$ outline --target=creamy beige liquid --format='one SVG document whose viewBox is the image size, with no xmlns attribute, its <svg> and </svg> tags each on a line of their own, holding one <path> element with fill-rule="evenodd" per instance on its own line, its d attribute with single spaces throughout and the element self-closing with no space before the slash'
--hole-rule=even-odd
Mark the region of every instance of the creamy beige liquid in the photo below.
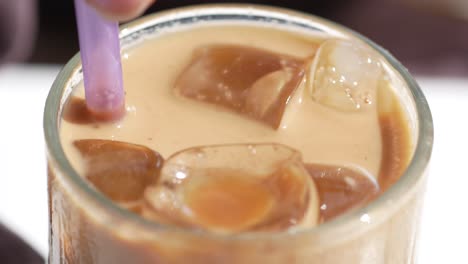
<svg viewBox="0 0 468 264">
<path fill-rule="evenodd" d="M 305 37 L 277 29 L 236 25 L 213 25 L 163 34 L 123 53 L 123 64 L 127 112 L 123 119 L 115 123 L 98 123 L 78 124 L 64 120 L 61 125 L 61 139 L 66 153 L 75 169 L 90 180 L 99 189 L 115 200 L 110 193 L 117 193 L 122 185 L 109 175 L 89 174 L 90 166 L 82 148 L 78 150 L 77 140 L 100 139 L 124 142 L 145 146 L 157 152 L 165 159 L 182 150 L 195 147 L 222 144 L 250 144 L 271 143 L 282 144 L 300 152 L 303 164 L 321 164 L 306 168 L 314 179 L 311 183 L 309 177 L 297 186 L 304 186 L 304 197 L 291 198 L 294 205 L 304 203 L 305 211 L 295 211 L 298 216 L 297 226 L 311 227 L 372 199 L 377 193 L 371 182 L 382 185 L 382 192 L 396 179 L 405 167 L 408 156 L 404 150 L 409 148 L 400 110 L 393 94 L 384 81 L 378 82 L 379 87 L 370 96 L 370 104 L 359 111 L 338 110 L 312 99 L 311 84 L 314 76 L 307 72 L 323 40 L 322 36 Z M 306 73 L 288 101 L 282 118 L 277 129 L 229 109 L 185 97 L 176 89 L 178 85 L 191 85 L 191 79 L 184 84 L 180 79 L 200 47 L 234 44 L 289 56 L 305 61 Z M 194 197 L 185 202 L 191 206 L 191 218 L 197 211 L 205 226 L 215 226 L 216 221 L 223 219 L 232 227 L 245 227 L 240 219 L 237 224 L 230 220 L 244 215 L 249 226 L 255 226 L 254 222 L 269 215 L 275 215 L 273 208 L 280 206 L 278 202 L 287 198 L 276 197 L 262 195 L 260 191 L 262 184 L 225 180 L 222 188 L 219 184 L 199 185 L 201 189 L 181 194 L 181 197 Z M 155 183 L 150 178 L 141 183 L 127 175 L 130 184 L 142 192 L 146 188 L 144 201 L 139 198 L 119 200 L 121 205 L 152 220 L 177 224 L 182 216 L 170 213 L 173 220 L 164 219 L 147 206 L 148 201 L 153 206 L 160 206 L 159 197 L 167 195 L 155 186 L 148 188 L 144 187 Z M 84 97 L 81 86 L 74 93 L 74 100 Z M 228 216 L 223 209 L 224 204 L 230 204 L 232 215 Z M 294 182 L 301 181 L 295 173 L 286 172 Z M 216 186 L 217 191 L 209 192 L 206 186 Z M 359 176 L 346 168 L 357 171 L 365 176 Z M 164 185 L 164 180 L 160 179 L 158 184 Z M 249 193 L 249 183 L 254 191 Z M 335 167 L 320 167 L 327 164 Z M 175 212 L 171 205 L 168 211 Z M 292 208 L 286 204 L 281 208 Z M 275 222 L 272 226 L 282 225 Z M 220 232 L 228 230 L 223 227 Z M 285 183 L 288 187 L 292 182 Z M 242 201 L 247 196 L 251 198 Z"/>
<path fill-rule="evenodd" d="M 173 95 L 174 81 L 190 61 L 195 48 L 208 44 L 241 44 L 304 58 L 316 53 L 318 40 L 310 39 L 273 29 L 236 26 L 222 27 L 207 27 L 169 34 L 147 42 L 137 48 L 125 52 L 123 56 L 124 81 L 126 89 L 127 116 L 116 124 L 100 124 L 98 129 L 92 125 L 84 126 L 61 122 L 61 139 L 66 153 L 75 168 L 79 171 L 83 170 L 81 161 L 71 143 L 77 139 L 93 138 L 119 140 L 148 146 L 166 157 L 175 152 L 189 147 L 214 144 L 275 142 L 285 144 L 301 151 L 305 162 L 350 166 L 360 168 L 377 178 L 382 157 L 382 146 L 378 116 L 376 111 L 346 113 L 322 106 L 314 102 L 305 93 L 301 104 L 292 106 L 294 114 L 285 116 L 284 124 L 277 131 L 260 123 L 235 113 Z"/>
</svg>

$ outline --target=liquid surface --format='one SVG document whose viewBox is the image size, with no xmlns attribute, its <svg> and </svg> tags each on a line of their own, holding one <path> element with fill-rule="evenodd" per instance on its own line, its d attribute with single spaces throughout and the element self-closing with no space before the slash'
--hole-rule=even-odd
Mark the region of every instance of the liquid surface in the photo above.
<svg viewBox="0 0 468 264">
<path fill-rule="evenodd" d="M 86 110 L 81 91 L 77 90 L 64 111 L 64 121 L 61 126 L 61 139 L 66 153 L 76 170 L 110 198 L 131 210 L 155 221 L 222 232 L 280 230 L 291 227 L 312 227 L 368 202 L 385 190 L 399 178 L 409 159 L 409 138 L 404 116 L 393 94 L 382 99 L 392 107 L 380 112 L 376 89 L 391 89 L 373 75 L 380 76 L 380 70 L 370 77 L 345 68 L 343 61 L 324 52 L 337 47 L 337 54 L 357 51 L 357 61 L 368 62 L 359 58 L 361 50 L 355 46 L 332 43 L 324 48 L 322 37 L 308 38 L 272 29 L 238 26 L 213 26 L 162 36 L 124 54 L 123 66 L 126 95 L 127 113 L 123 120 L 116 123 L 96 123 Z M 212 166 L 199 168 L 201 163 L 183 151 L 198 146 L 221 145 L 236 145 L 236 155 L 219 159 L 227 148 L 203 161 Z M 264 155 L 291 165 L 292 171 L 279 168 L 277 164 L 266 165 L 265 160 L 248 163 L 262 156 L 243 153 L 243 149 L 251 147 L 262 152 L 262 144 L 279 148 L 279 153 L 271 151 Z M 336 75 L 322 75 L 321 68 L 347 72 L 340 85 L 325 90 L 310 89 L 312 84 L 334 85 Z M 194 164 L 187 173 L 201 176 L 180 177 L 181 170 L 167 171 L 172 161 L 181 161 L 185 164 Z M 289 159 L 280 159 L 284 146 L 300 153 L 292 164 Z M 340 100 L 340 89 L 348 91 L 348 85 L 358 87 Z M 91 150 L 103 144 L 110 150 L 94 154 Z M 237 169 L 228 168 L 224 161 L 234 162 Z M 314 55 L 324 59 L 313 65 Z M 375 71 L 375 62 L 365 66 Z M 376 88 L 368 91 L 368 84 Z M 206 147 L 208 154 L 214 148 Z M 203 179 L 217 174 L 208 181 Z"/>
</svg>

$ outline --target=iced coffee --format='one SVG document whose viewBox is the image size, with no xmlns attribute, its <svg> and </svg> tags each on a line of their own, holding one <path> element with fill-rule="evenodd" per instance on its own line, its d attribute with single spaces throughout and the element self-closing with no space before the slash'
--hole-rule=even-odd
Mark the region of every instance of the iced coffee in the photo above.
<svg viewBox="0 0 468 264">
<path fill-rule="evenodd" d="M 348 32 L 340 32 L 331 25 L 329 29 L 280 23 L 281 15 L 302 16 L 288 11 L 258 8 L 259 16 L 268 11 L 271 20 L 251 19 L 244 8 L 224 7 L 225 20 L 210 15 L 217 7 L 196 7 L 160 14 L 129 26 L 122 55 L 125 89 L 126 115 L 117 122 L 98 122 L 87 109 L 78 70 L 71 74 L 58 102 L 56 136 L 62 158 L 49 157 L 49 190 L 51 230 L 49 263 L 413 263 L 426 160 L 413 180 L 401 186 L 418 151 L 421 134 L 419 113 L 405 80 L 384 55 L 362 39 Z M 198 19 L 185 23 L 193 10 L 201 12 Z M 62 161 L 73 176 L 63 171 Z M 316 18 L 306 17 L 314 24 Z"/>
</svg>

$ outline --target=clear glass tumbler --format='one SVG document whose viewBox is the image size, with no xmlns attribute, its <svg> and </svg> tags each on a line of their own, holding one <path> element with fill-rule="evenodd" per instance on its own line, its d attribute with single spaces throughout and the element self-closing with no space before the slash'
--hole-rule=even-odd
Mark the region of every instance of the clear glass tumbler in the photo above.
<svg viewBox="0 0 468 264">
<path fill-rule="evenodd" d="M 319 263 L 323 264 L 342 263 L 352 264 L 415 263 L 418 228 L 428 165 L 432 149 L 433 127 L 430 111 L 420 88 L 404 67 L 386 51 L 362 36 L 346 28 L 315 16 L 288 10 L 270 7 L 246 5 L 207 5 L 182 8 L 163 12 L 145 17 L 122 27 L 121 32 L 122 50 L 144 40 L 149 36 L 156 37 L 161 31 L 181 26 L 196 25 L 200 23 L 230 21 L 281 27 L 300 32 L 320 32 L 335 36 L 362 41 L 381 54 L 385 61 L 385 65 L 392 73 L 391 80 L 407 114 L 414 143 L 413 158 L 403 176 L 389 190 L 365 207 L 332 220 L 312 229 L 292 233 L 220 235 L 193 231 L 150 222 L 119 207 L 92 188 L 73 169 L 64 153 L 59 136 L 62 109 L 67 97 L 82 78 L 79 56 L 73 57 L 59 74 L 54 83 L 47 100 L 44 117 L 44 125 L 47 148 L 49 175 L 48 183 L 49 193 L 50 240 L 49 263 L 205 263 Z"/>
</svg>

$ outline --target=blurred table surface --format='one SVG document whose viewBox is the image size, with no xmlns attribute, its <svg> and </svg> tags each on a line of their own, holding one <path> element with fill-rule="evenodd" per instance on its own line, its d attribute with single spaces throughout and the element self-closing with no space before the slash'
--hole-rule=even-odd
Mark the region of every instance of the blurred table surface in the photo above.
<svg viewBox="0 0 468 264">
<path fill-rule="evenodd" d="M 1 115 L 0 150 L 0 164 L 2 164 L 2 172 L 0 178 L 0 221 L 17 233 L 43 255 L 47 256 L 48 244 L 48 224 L 46 174 L 46 163 L 42 124 L 42 117 L 45 100 L 54 78 L 60 70 L 60 66 L 40 65 L 12 65 L 0 68 L 0 111 Z M 432 158 L 421 227 L 418 263 L 430 264 L 434 263 L 468 263 L 466 248 L 468 241 L 468 213 L 466 209 L 468 201 L 468 171 L 467 167 L 468 133 L 468 78 L 444 78 L 416 77 L 427 97 L 432 111 L 435 127 L 435 144 Z"/>
</svg>

